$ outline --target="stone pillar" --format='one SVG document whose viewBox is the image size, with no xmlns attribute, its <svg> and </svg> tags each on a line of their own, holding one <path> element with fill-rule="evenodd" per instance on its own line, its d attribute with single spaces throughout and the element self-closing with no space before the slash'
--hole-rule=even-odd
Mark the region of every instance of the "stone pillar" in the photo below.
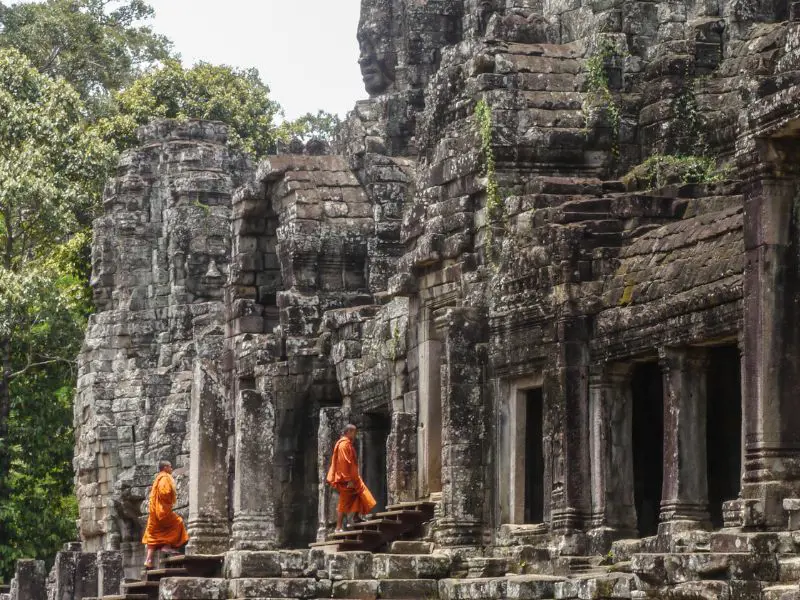
<svg viewBox="0 0 800 600">
<path fill-rule="evenodd" d="M 401 502 L 413 501 L 417 498 L 416 477 L 417 458 L 416 453 L 416 414 L 404 412 L 394 412 L 391 417 L 391 429 L 387 444 L 388 499 L 389 505 Z"/>
<path fill-rule="evenodd" d="M 442 357 L 442 343 L 437 337 L 430 310 L 425 306 L 420 312 L 418 331 L 419 340 L 418 351 L 419 379 L 418 410 L 419 423 L 418 432 L 417 454 L 419 462 L 418 475 L 418 491 L 423 497 L 442 491 L 442 404 L 444 400 L 442 396 L 443 383 L 441 379 Z"/>
<path fill-rule="evenodd" d="M 195 360 L 192 386 L 190 424 L 190 449 L 189 508 L 188 531 L 190 538 L 187 548 L 189 554 L 218 554 L 227 550 L 229 541 L 228 508 L 227 433 L 222 382 L 214 361 L 199 358 Z"/>
<path fill-rule="evenodd" d="M 318 434 L 318 476 L 320 481 L 318 510 L 319 520 L 317 535 L 317 541 L 325 541 L 329 532 L 335 525 L 337 517 L 336 508 L 338 498 L 336 494 L 326 481 L 328 471 L 330 467 L 333 448 L 339 438 L 349 418 L 349 412 L 342 407 L 320 408 L 320 420 Z"/>
<path fill-rule="evenodd" d="M 585 553 L 585 537 L 582 532 L 590 518 L 591 510 L 588 396 L 588 366 L 589 360 L 587 323 L 585 317 L 568 317 L 560 320 L 558 324 L 558 348 L 556 369 L 548 375 L 550 383 L 544 387 L 545 401 L 555 416 L 553 424 L 560 436 L 560 467 L 554 477 L 554 489 L 559 482 L 555 478 L 560 478 L 560 487 L 554 491 L 551 522 L 553 530 L 561 534 L 560 551 L 566 555 L 579 555 Z M 555 411 L 559 403 L 561 408 Z"/>
<path fill-rule="evenodd" d="M 97 567 L 97 596 L 101 598 L 105 596 L 114 595 L 118 595 L 123 578 L 123 564 L 121 552 L 116 551 L 101 551 L 97 553 L 96 561 Z"/>
<path fill-rule="evenodd" d="M 590 549 L 593 554 L 604 554 L 609 551 L 612 540 L 636 537 L 637 521 L 635 506 L 632 436 L 632 391 L 631 387 L 632 365 L 625 363 L 601 364 L 590 372 L 589 402 L 592 508 L 591 529 L 589 533 Z"/>
<path fill-rule="evenodd" d="M 72 600 L 75 595 L 76 565 L 79 552 L 69 549 L 70 543 L 68 547 L 56 554 L 54 565 L 50 575 L 52 588 L 49 593 L 55 600 Z M 97 594 L 90 594 L 93 596 Z"/>
<path fill-rule="evenodd" d="M 44 561 L 30 560 L 19 560 L 16 564 L 15 578 L 12 580 L 11 591 L 11 600 L 47 600 L 46 585 L 47 574 Z"/>
<path fill-rule="evenodd" d="M 698 348 L 687 349 L 663 348 L 658 351 L 663 375 L 664 401 L 664 460 L 663 483 L 659 533 L 668 533 L 677 529 L 709 528 L 706 436 L 707 409 L 706 394 L 707 360 L 705 350 Z"/>
<path fill-rule="evenodd" d="M 94 597 L 98 595 L 98 578 L 97 553 L 78 552 L 76 558 L 76 563 L 74 583 L 74 600 L 81 600 L 84 598 Z"/>
<path fill-rule="evenodd" d="M 236 397 L 236 440 L 235 447 L 234 516 L 232 529 L 233 545 L 236 550 L 273 550 L 277 543 L 277 533 L 275 523 L 275 496 L 273 463 L 276 449 L 276 404 L 271 375 L 262 379 L 264 390 L 240 389 Z"/>
<path fill-rule="evenodd" d="M 446 308 L 437 319 L 437 327 L 444 331 L 444 348 L 441 372 L 442 390 L 442 488 L 441 517 L 437 524 L 436 539 L 443 546 L 483 546 L 489 508 L 486 496 L 486 471 L 490 457 L 488 431 L 488 421 L 483 390 L 483 371 L 485 363 L 485 351 L 480 350 L 487 337 L 485 321 L 476 311 L 466 308 Z"/>
<path fill-rule="evenodd" d="M 800 411 L 797 404 L 800 391 L 800 326 L 800 252 L 800 202 L 797 198 L 798 178 L 785 178 L 769 175 L 760 175 L 746 187 L 744 219 L 746 261 L 744 284 L 744 359 L 743 416 L 745 432 L 745 469 L 742 493 L 743 500 L 758 500 L 755 518 L 747 520 L 746 525 L 778 528 L 786 526 L 782 500 L 800 494 Z"/>
</svg>

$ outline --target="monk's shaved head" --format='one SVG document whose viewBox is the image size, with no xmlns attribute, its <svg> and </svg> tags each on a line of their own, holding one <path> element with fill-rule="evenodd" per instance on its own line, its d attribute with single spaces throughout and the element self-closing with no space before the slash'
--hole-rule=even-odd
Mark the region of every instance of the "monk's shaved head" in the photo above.
<svg viewBox="0 0 800 600">
<path fill-rule="evenodd" d="M 167 468 L 171 468 L 173 464 L 169 461 L 165 460 L 161 460 L 160 462 L 159 460 L 158 467 L 159 471 L 163 471 Z"/>
<path fill-rule="evenodd" d="M 342 435 L 348 437 L 350 437 L 354 435 L 357 430 L 357 426 L 353 424 L 349 424 L 344 427 Z"/>
</svg>

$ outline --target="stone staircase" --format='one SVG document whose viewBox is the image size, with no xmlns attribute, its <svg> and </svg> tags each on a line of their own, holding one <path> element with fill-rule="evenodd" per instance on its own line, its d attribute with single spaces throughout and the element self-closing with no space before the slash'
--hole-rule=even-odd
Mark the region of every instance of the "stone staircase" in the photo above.
<svg viewBox="0 0 800 600">
<path fill-rule="evenodd" d="M 122 584 L 120 595 L 104 596 L 102 600 L 159 600 L 160 589 L 162 580 L 174 578 L 218 578 L 222 575 L 223 556 L 197 555 L 179 555 L 162 559 L 160 568 L 141 571 L 142 579 L 138 581 L 129 581 Z M 88 598 L 84 600 L 100 600 Z"/>
<path fill-rule="evenodd" d="M 385 547 L 397 540 L 419 531 L 422 525 L 433 518 L 436 503 L 428 501 L 416 501 L 387 506 L 386 512 L 376 513 L 372 519 L 354 524 L 347 531 L 330 534 L 326 541 L 310 544 L 310 548 L 320 548 L 330 552 L 355 551 L 363 551 L 372 552 Z"/>
</svg>

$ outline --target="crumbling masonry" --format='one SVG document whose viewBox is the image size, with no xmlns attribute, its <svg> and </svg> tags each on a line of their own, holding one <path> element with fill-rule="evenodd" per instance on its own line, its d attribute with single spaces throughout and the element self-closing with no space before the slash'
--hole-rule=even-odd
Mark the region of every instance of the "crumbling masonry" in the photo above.
<svg viewBox="0 0 800 600">
<path fill-rule="evenodd" d="M 117 550 L 130 577 L 138 572 L 147 493 L 158 459 L 170 458 L 178 468 L 179 506 L 191 530 L 190 554 L 226 554 L 226 579 L 162 581 L 163 598 L 322 597 L 800 599 L 800 386 L 800 3 L 794 0 L 361 0 L 360 62 L 369 99 L 356 103 L 332 149 L 316 141 L 251 165 L 225 148 L 225 127 L 211 122 L 159 122 L 140 131 L 141 147 L 125 155 L 105 194 L 105 212 L 95 225 L 93 286 L 98 309 L 85 339 L 75 408 L 77 488 L 83 553 Z M 336 515 L 322 476 L 342 424 L 359 424 L 362 471 L 380 506 L 427 499 L 437 507 L 423 534 L 427 551 L 399 576 L 392 554 L 287 552 L 327 538 Z M 723 166 L 720 176 L 676 174 L 690 155 L 714 157 Z"/>
</svg>

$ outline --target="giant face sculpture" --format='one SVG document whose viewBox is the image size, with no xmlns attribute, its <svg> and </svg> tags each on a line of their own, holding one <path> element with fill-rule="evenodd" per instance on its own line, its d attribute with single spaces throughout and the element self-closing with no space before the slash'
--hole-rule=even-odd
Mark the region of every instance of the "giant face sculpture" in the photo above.
<svg viewBox="0 0 800 600">
<path fill-rule="evenodd" d="M 358 29 L 358 40 L 360 53 L 359 64 L 366 91 L 372 97 L 385 93 L 394 82 L 397 57 L 392 27 L 393 11 L 391 1 L 381 0 L 362 0 L 361 17 Z"/>
<path fill-rule="evenodd" d="M 493 0 L 479 0 L 477 4 L 477 13 L 476 18 L 479 34 L 484 36 L 490 18 L 497 9 Z"/>
</svg>

